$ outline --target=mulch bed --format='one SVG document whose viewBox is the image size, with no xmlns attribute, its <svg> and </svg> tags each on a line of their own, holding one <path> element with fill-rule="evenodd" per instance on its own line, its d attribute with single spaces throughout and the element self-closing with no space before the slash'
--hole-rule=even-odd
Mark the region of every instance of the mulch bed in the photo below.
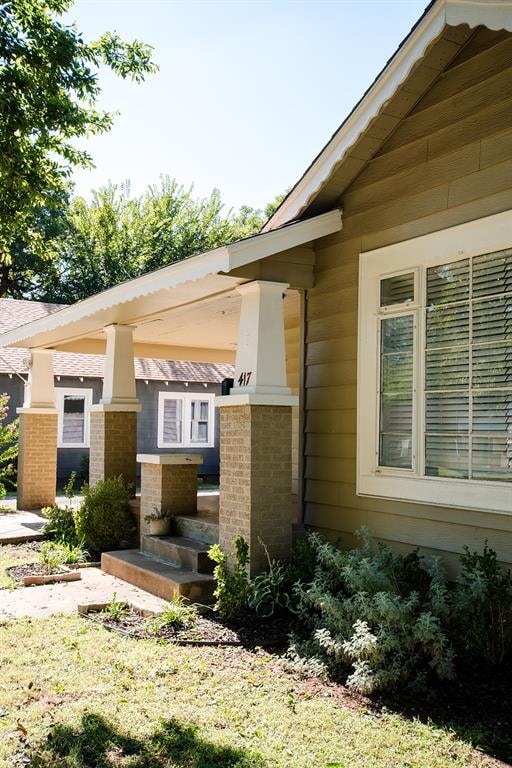
<svg viewBox="0 0 512 768">
<path fill-rule="evenodd" d="M 204 615 L 200 615 L 192 625 L 179 629 L 168 627 L 156 629 L 151 618 L 145 617 L 133 610 L 117 620 L 112 620 L 106 611 L 84 614 L 89 618 L 102 624 L 108 629 L 130 637 L 141 639 L 161 639 L 169 642 L 188 645 L 231 645 L 252 647 L 278 648 L 286 645 L 288 636 L 292 628 L 290 618 L 284 616 L 263 620 L 251 614 L 245 614 L 235 622 L 226 623 L 211 609 Z"/>
<path fill-rule="evenodd" d="M 16 583 L 23 584 L 23 578 L 27 576 L 40 576 L 59 573 L 60 569 L 55 569 L 51 571 L 46 571 L 41 563 L 30 563 L 28 564 L 24 564 L 12 566 L 5 569 L 5 571 Z"/>
</svg>

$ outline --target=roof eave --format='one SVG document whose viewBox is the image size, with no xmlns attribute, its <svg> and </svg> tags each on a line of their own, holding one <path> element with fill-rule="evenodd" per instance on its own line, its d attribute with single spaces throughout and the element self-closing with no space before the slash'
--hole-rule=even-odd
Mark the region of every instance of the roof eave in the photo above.
<svg viewBox="0 0 512 768">
<path fill-rule="evenodd" d="M 424 55 L 427 48 L 442 32 L 445 27 L 466 24 L 471 28 L 482 25 L 494 30 L 504 29 L 512 32 L 512 6 L 510 0 L 437 0 L 426 12 L 424 16 L 414 28 L 360 102 L 323 149 L 263 228 L 261 232 L 268 232 L 291 221 L 297 220 L 349 150 L 408 76 L 414 66 Z"/>
</svg>

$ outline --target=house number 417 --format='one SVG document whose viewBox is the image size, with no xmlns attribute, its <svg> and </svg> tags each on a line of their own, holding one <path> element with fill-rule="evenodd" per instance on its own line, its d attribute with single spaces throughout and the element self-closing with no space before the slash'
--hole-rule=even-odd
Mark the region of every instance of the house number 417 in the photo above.
<svg viewBox="0 0 512 768">
<path fill-rule="evenodd" d="M 249 384 L 250 379 L 252 375 L 252 372 L 242 372 L 239 377 L 237 381 L 237 383 L 239 387 L 246 386 Z"/>
</svg>

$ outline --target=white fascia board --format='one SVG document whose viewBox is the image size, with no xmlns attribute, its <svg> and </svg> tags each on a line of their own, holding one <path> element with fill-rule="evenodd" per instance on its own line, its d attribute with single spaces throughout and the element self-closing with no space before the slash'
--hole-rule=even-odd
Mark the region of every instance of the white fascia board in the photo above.
<svg viewBox="0 0 512 768">
<path fill-rule="evenodd" d="M 238 268 L 260 259 L 271 256 L 286 250 L 342 230 L 342 211 L 338 208 L 324 214 L 288 225 L 227 246 L 230 270 Z"/>
<path fill-rule="evenodd" d="M 482 25 L 493 30 L 504 29 L 512 32 L 512 0 L 439 0 L 432 7 L 409 36 L 359 104 L 322 151 L 261 231 L 268 232 L 298 218 L 311 200 L 364 131 L 378 114 L 385 103 L 394 95 L 398 88 L 407 78 L 413 67 L 424 55 L 427 48 L 442 32 L 445 27 L 467 24 L 472 28 Z"/>
<path fill-rule="evenodd" d="M 77 322 L 96 313 L 146 295 L 170 289 L 214 275 L 228 275 L 231 270 L 291 248 L 341 230 L 342 226 L 341 211 L 336 209 L 329 212 L 307 220 L 291 224 L 278 230 L 256 236 L 197 255 L 134 279 L 128 281 L 69 306 L 0 335 L 0 348 L 13 346 L 27 340 L 30 347 L 30 338 Z M 204 297 L 208 296 L 208 290 L 205 286 Z"/>
</svg>

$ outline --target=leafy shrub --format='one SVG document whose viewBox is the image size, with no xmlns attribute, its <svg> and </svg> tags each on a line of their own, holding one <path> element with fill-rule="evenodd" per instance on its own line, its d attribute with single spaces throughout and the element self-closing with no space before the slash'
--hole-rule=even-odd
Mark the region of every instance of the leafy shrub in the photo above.
<svg viewBox="0 0 512 768">
<path fill-rule="evenodd" d="M 454 643 L 461 658 L 470 664 L 483 663 L 488 666 L 495 666 L 503 662 L 506 656 L 512 652 L 512 577 L 510 571 L 499 566 L 496 553 L 488 547 L 486 542 L 482 553 L 471 552 L 467 546 L 460 558 L 462 568 L 456 583 L 453 595 L 453 624 L 452 628 Z"/>
<path fill-rule="evenodd" d="M 5 393 L 0 395 L 0 498 L 4 498 L 8 490 L 16 488 L 16 460 L 18 453 L 19 423 L 17 418 L 6 425 L 3 424 L 8 415 L 9 410 L 8 406 L 9 396 Z"/>
<path fill-rule="evenodd" d="M 315 573 L 317 561 L 316 549 L 313 545 L 311 537 L 309 535 L 304 538 L 299 539 L 295 542 L 290 560 L 286 565 L 286 570 L 287 578 L 291 584 L 295 584 L 299 582 L 305 584 L 309 583 L 313 580 Z"/>
<path fill-rule="evenodd" d="M 260 618 L 267 618 L 273 615 L 281 609 L 294 611 L 293 589 L 287 570 L 283 564 L 271 561 L 268 550 L 264 544 L 260 541 L 265 550 L 269 566 L 269 570 L 257 576 L 250 581 L 248 601 L 248 607 L 255 611 Z"/>
<path fill-rule="evenodd" d="M 182 595 L 178 595 L 171 601 L 165 604 L 161 613 L 156 616 L 153 621 L 153 627 L 157 630 L 167 627 L 178 629 L 194 624 L 198 616 L 198 609 L 196 605 L 192 604 Z"/>
<path fill-rule="evenodd" d="M 98 554 L 105 551 L 117 548 L 132 526 L 132 522 L 129 512 L 129 491 L 122 477 L 118 476 L 104 479 L 91 487 L 87 484 L 83 486 L 82 491 L 84 497 L 81 506 L 75 511 L 74 516 L 77 535 L 91 553 Z"/>
<path fill-rule="evenodd" d="M 428 572 L 421 556 L 416 551 L 406 556 L 395 554 L 385 544 L 372 549 L 368 530 L 362 529 L 358 533 L 362 542 L 362 547 L 343 552 L 313 533 L 309 540 L 316 552 L 317 563 L 314 578 L 309 586 L 297 588 L 300 602 L 300 614 L 311 633 L 307 641 L 295 643 L 296 650 L 323 663 L 334 677 L 347 677 L 347 686 L 364 693 L 423 683 L 428 672 L 442 679 L 449 679 L 454 675 L 453 652 L 445 629 L 450 609 L 448 590 L 441 572 L 439 561 L 434 559 Z"/>
<path fill-rule="evenodd" d="M 214 592 L 216 599 L 215 608 L 221 617 L 230 620 L 240 613 L 247 603 L 249 592 L 249 580 L 246 569 L 249 559 L 249 547 L 243 536 L 238 536 L 234 541 L 234 550 L 233 555 L 235 562 L 231 568 L 228 563 L 229 557 L 217 544 L 212 545 L 208 553 L 210 558 L 216 563 L 214 574 L 216 581 L 216 588 Z"/>
<path fill-rule="evenodd" d="M 52 505 L 54 506 L 45 508 L 42 511 L 46 518 L 46 522 L 43 531 L 45 538 L 50 540 L 64 542 L 73 545 L 77 543 L 77 534 L 75 524 L 73 509 L 69 506 Z"/>
</svg>

